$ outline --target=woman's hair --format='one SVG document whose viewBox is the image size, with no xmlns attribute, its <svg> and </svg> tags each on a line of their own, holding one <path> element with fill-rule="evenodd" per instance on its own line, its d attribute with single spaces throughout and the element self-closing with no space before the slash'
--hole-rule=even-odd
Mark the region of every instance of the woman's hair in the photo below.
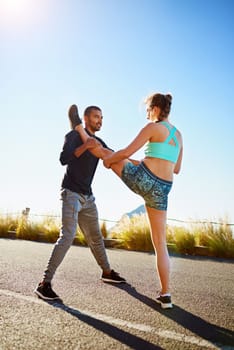
<svg viewBox="0 0 234 350">
<path fill-rule="evenodd" d="M 160 108 L 161 112 L 159 116 L 159 121 L 161 121 L 166 118 L 167 118 L 170 112 L 172 100 L 172 95 L 168 93 L 169 94 L 167 94 L 156 93 L 149 96 L 145 99 L 145 104 L 148 104 L 150 108 L 152 108 L 156 106 Z"/>
</svg>

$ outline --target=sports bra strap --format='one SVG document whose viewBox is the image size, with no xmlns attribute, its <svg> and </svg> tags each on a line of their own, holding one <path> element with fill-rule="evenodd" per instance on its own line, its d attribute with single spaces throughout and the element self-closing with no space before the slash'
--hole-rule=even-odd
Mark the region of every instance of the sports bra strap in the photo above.
<svg viewBox="0 0 234 350">
<path fill-rule="evenodd" d="M 175 135 L 176 129 L 175 127 L 170 128 L 167 122 L 163 121 L 160 123 L 167 127 L 168 131 L 169 129 L 169 134 L 165 141 L 162 143 L 169 143 L 172 138 L 173 140 L 174 141 L 176 146 L 178 146 L 178 141 Z"/>
<path fill-rule="evenodd" d="M 159 123 L 167 127 L 167 128 L 170 132 L 171 129 L 168 124 L 168 122 L 162 121 Z"/>
</svg>

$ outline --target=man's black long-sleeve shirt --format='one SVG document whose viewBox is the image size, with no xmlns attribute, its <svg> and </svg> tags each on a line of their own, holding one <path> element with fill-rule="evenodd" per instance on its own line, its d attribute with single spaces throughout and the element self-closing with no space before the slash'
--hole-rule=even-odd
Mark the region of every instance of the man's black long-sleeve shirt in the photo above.
<svg viewBox="0 0 234 350">
<path fill-rule="evenodd" d="M 92 194 L 92 190 L 91 186 L 92 182 L 98 163 L 99 159 L 94 156 L 87 149 L 80 157 L 76 157 L 74 154 L 75 149 L 83 144 L 83 143 L 78 132 L 73 130 L 66 135 L 62 151 L 60 155 L 60 161 L 62 165 L 67 165 L 66 171 L 62 183 L 62 188 L 65 188 L 77 193 L 87 194 L 88 195 Z M 108 148 L 103 140 L 93 135 L 89 135 L 96 138 L 103 146 L 103 147 Z M 86 130 L 88 134 L 89 132 Z"/>
</svg>

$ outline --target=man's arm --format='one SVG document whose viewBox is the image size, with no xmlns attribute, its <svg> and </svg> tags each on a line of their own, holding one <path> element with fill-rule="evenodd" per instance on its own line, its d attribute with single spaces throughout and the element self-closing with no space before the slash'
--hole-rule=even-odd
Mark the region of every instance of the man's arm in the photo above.
<svg viewBox="0 0 234 350">
<path fill-rule="evenodd" d="M 65 137 L 65 138 L 62 151 L 60 154 L 60 161 L 62 165 L 66 165 L 71 161 L 74 156 L 74 152 L 77 147 L 79 144 L 82 145 L 82 142 L 79 136 L 74 132 L 69 132 Z"/>
<path fill-rule="evenodd" d="M 75 157 L 79 158 L 86 150 L 91 150 L 89 149 L 94 148 L 100 145 L 100 143 L 95 138 L 91 137 L 88 138 L 85 143 L 83 143 L 78 133 L 76 132 L 69 132 L 65 137 L 65 139 L 62 151 L 60 154 L 60 161 L 62 165 L 66 165 Z"/>
<path fill-rule="evenodd" d="M 91 149 L 92 148 L 96 148 L 94 147 L 100 146 L 100 144 L 95 138 L 91 137 L 87 139 L 87 141 L 80 146 L 75 149 L 73 154 L 78 158 L 87 150 Z"/>
<path fill-rule="evenodd" d="M 79 134 L 76 132 L 70 132 L 65 136 L 65 140 L 63 146 L 62 152 L 60 154 L 60 158 L 59 158 L 62 165 L 66 165 L 75 157 L 79 158 L 85 151 L 90 150 L 100 145 L 99 141 L 97 140 L 93 137 L 88 137 L 88 138 L 84 144 L 81 139 Z"/>
</svg>

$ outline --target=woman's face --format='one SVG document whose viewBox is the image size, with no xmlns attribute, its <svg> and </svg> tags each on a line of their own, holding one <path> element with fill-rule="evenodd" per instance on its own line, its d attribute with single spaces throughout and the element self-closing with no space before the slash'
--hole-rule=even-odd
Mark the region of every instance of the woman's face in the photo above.
<svg viewBox="0 0 234 350">
<path fill-rule="evenodd" d="M 149 104 L 146 109 L 147 117 L 147 119 L 153 122 L 157 121 L 160 114 L 160 108 L 156 106 L 152 107 L 151 108 Z"/>
</svg>

